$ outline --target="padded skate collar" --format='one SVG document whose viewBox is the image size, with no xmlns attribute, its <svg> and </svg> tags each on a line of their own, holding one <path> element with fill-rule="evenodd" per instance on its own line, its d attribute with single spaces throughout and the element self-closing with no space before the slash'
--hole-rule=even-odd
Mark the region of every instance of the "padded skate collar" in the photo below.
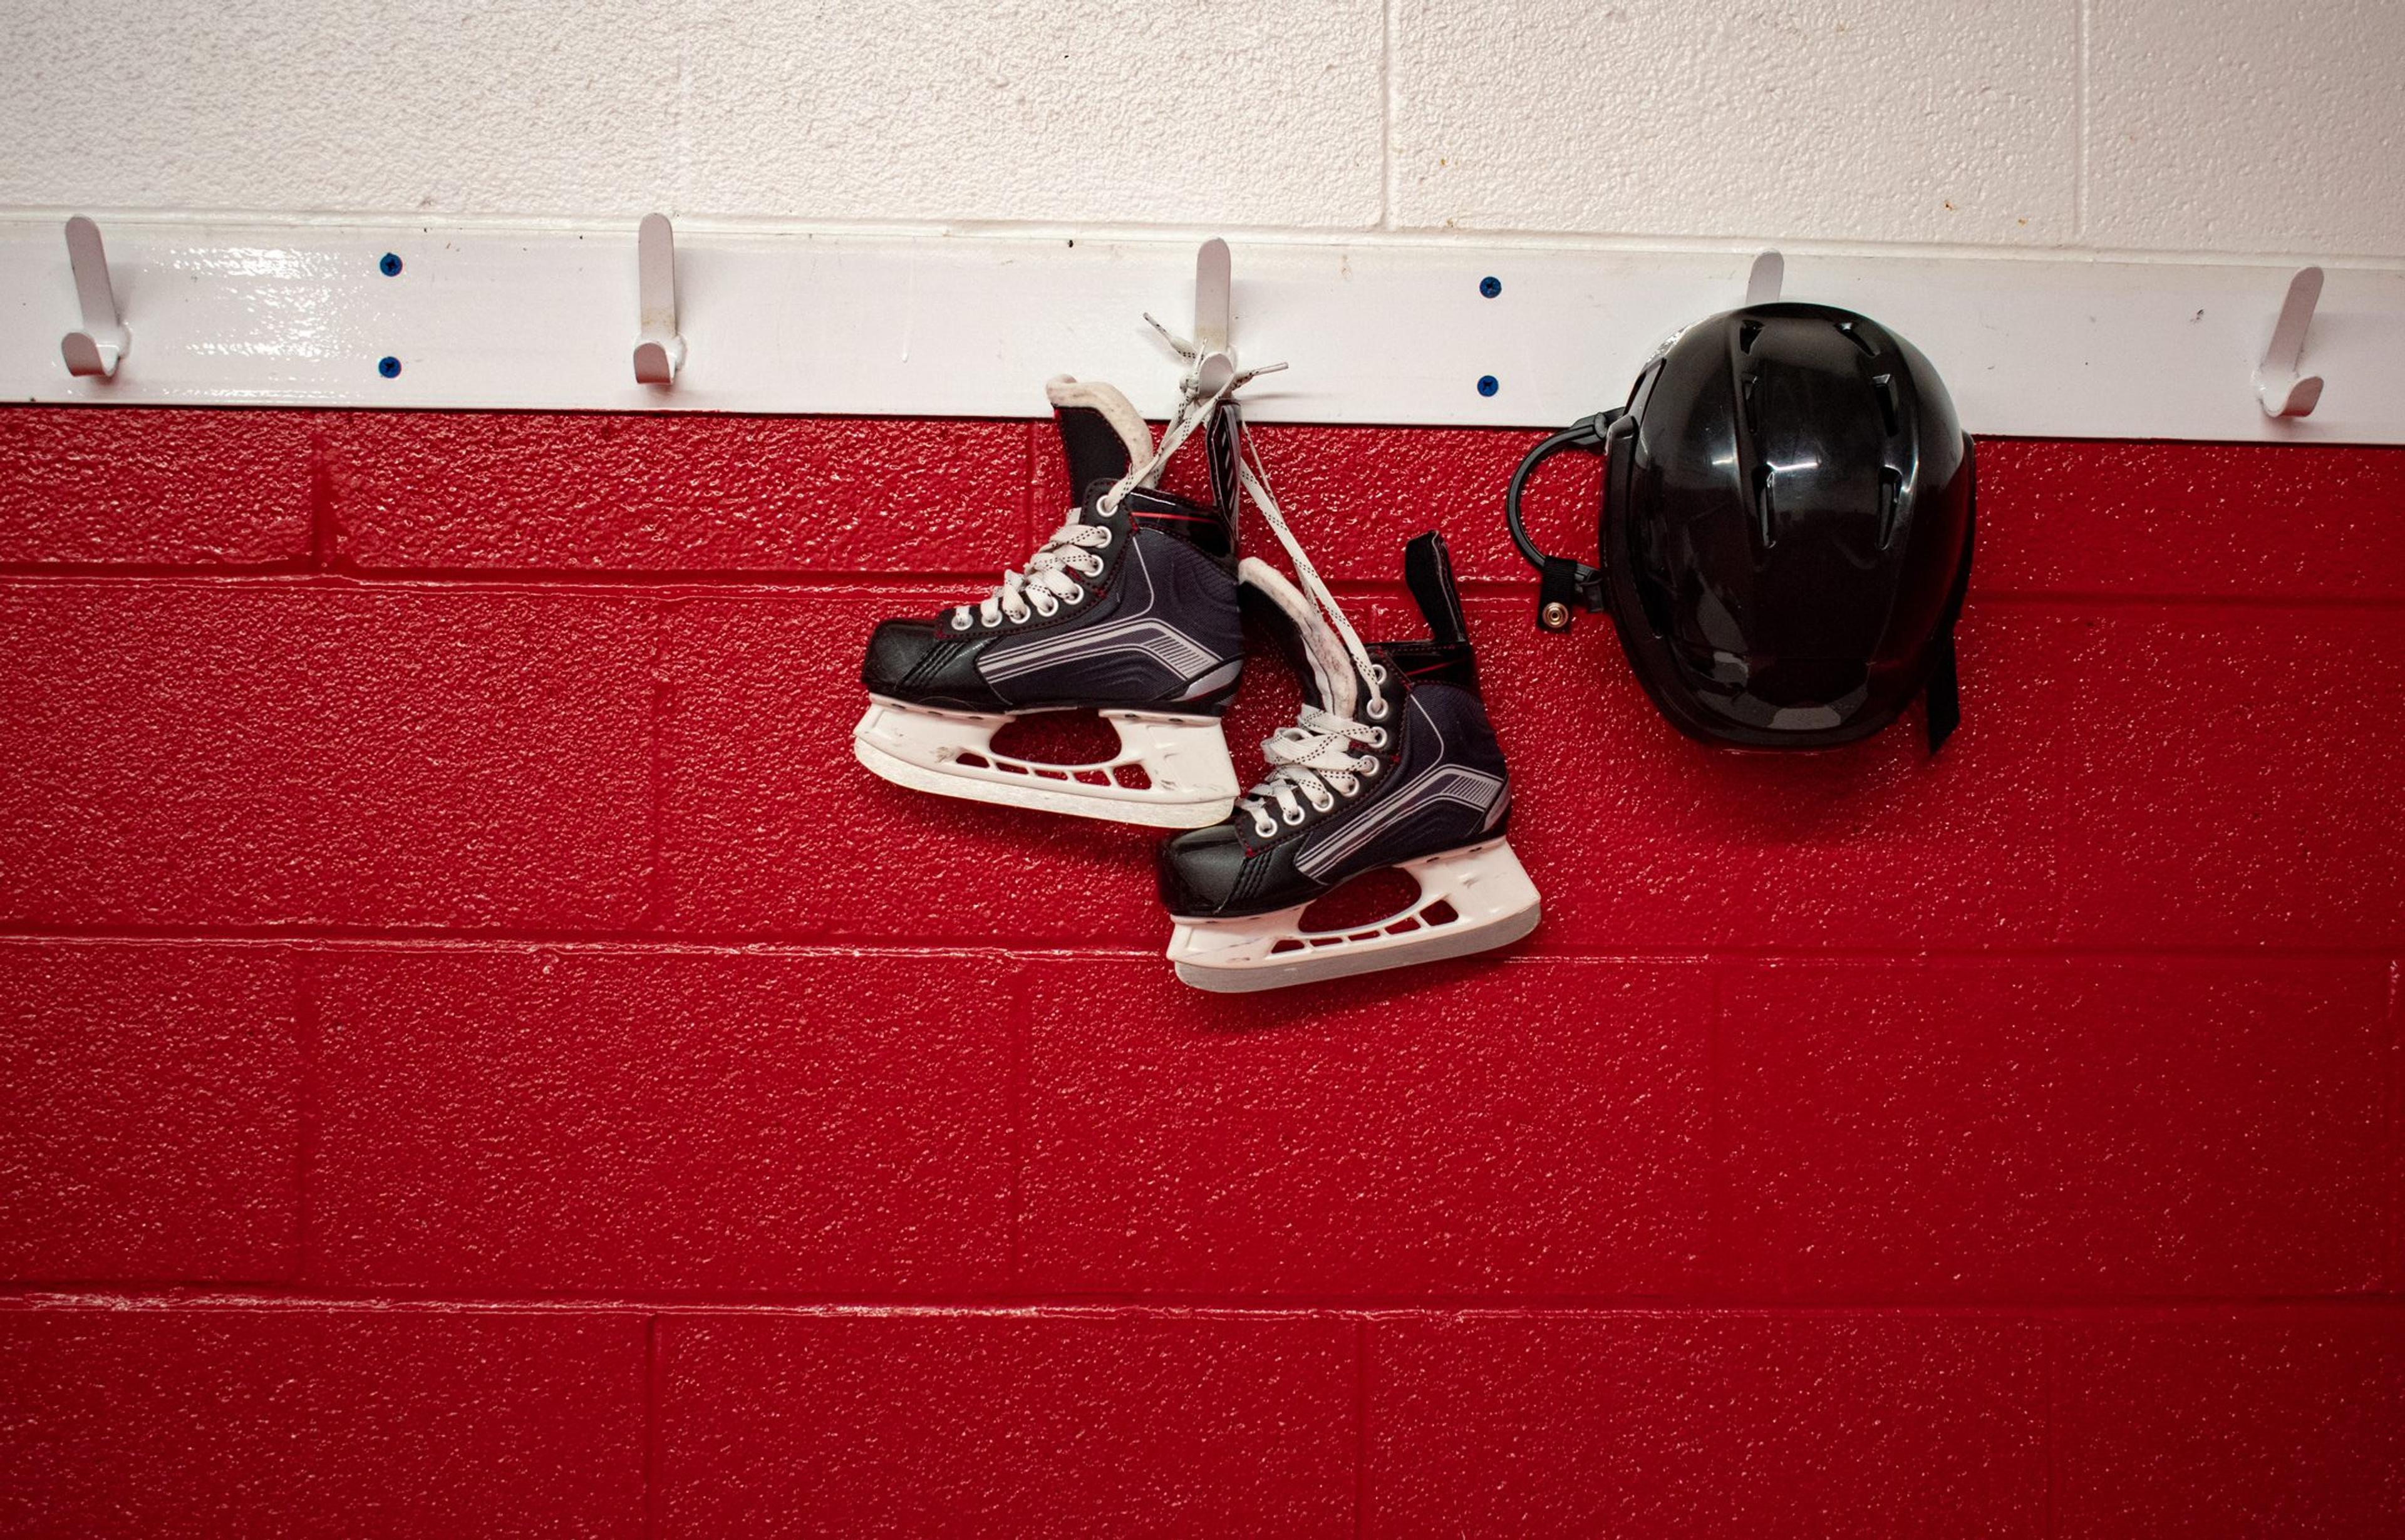
<svg viewBox="0 0 2405 1540">
<path fill-rule="evenodd" d="M 1062 441 L 1073 497 L 1084 502 L 1096 481 L 1116 483 L 1132 466 L 1150 458 L 1155 445 L 1150 427 L 1122 393 L 1107 384 L 1079 381 L 1066 374 L 1048 380 L 1046 388 Z"/>
<path fill-rule="evenodd" d="M 1311 703 L 1342 717 L 1351 718 L 1358 707 L 1359 682 L 1343 646 L 1309 599 L 1274 568 L 1257 558 L 1246 557 L 1238 566 L 1238 581 L 1245 597 L 1258 599 L 1278 634 L 1279 644 L 1296 668 Z"/>
</svg>

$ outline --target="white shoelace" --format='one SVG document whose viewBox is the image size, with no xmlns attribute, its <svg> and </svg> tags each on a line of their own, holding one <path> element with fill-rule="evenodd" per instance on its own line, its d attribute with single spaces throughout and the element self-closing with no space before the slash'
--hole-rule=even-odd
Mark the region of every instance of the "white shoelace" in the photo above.
<svg viewBox="0 0 2405 1540">
<path fill-rule="evenodd" d="M 951 623 L 954 630 L 966 631 L 974 622 L 991 629 L 1006 618 L 1015 624 L 1026 622 L 1032 610 L 1048 619 L 1064 604 L 1081 603 L 1087 592 L 1077 579 L 1099 577 L 1105 564 L 1095 553 L 1107 547 L 1113 539 L 1110 529 L 1083 522 L 1083 507 L 1070 509 L 1063 522 L 1028 561 L 1023 571 L 1006 571 L 998 589 L 978 603 L 954 607 Z M 1144 317 L 1189 365 L 1180 385 L 1181 399 L 1153 452 L 1143 464 L 1132 467 L 1098 501 L 1101 511 L 1115 514 L 1131 489 L 1152 484 L 1175 451 L 1241 386 L 1259 375 L 1286 368 L 1283 363 L 1238 372 L 1215 391 L 1202 392 L 1199 376 L 1200 353 L 1192 343 L 1173 334 L 1147 313 Z"/>
<path fill-rule="evenodd" d="M 1098 578 L 1105 567 L 1102 557 L 1093 553 L 1108 546 L 1113 535 L 1105 526 L 1080 523 L 1080 510 L 1074 510 L 1026 564 L 1024 571 L 1007 570 L 995 592 L 973 606 L 977 622 L 989 628 L 998 625 L 1006 615 L 1013 623 L 1025 623 L 1033 610 L 1049 619 L 1062 605 L 1081 603 L 1087 593 L 1078 578 Z M 966 604 L 954 608 L 951 624 L 955 630 L 969 630 L 973 607 Z"/>
<path fill-rule="evenodd" d="M 1361 789 L 1362 777 L 1375 775 L 1380 763 L 1375 754 L 1355 755 L 1351 746 L 1357 741 L 1383 749 L 1390 735 L 1381 723 L 1390 709 L 1376 688 L 1385 682 L 1385 670 L 1374 662 L 1290 529 L 1267 483 L 1266 475 L 1247 438 L 1239 445 L 1238 472 L 1241 483 L 1292 559 L 1301 587 L 1327 618 L 1343 643 L 1370 697 L 1363 710 L 1371 720 L 1366 723 L 1306 703 L 1301 709 L 1296 725 L 1281 727 L 1260 746 L 1272 768 L 1270 775 L 1237 801 L 1237 807 L 1251 815 L 1257 835 L 1265 839 L 1275 834 L 1279 819 L 1291 826 L 1303 820 L 1302 802 L 1323 812 L 1333 806 L 1337 796 L 1351 798 Z"/>
</svg>

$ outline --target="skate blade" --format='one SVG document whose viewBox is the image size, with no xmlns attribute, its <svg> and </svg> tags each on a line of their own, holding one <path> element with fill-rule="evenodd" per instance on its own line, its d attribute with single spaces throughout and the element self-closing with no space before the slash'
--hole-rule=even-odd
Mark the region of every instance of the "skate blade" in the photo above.
<svg viewBox="0 0 2405 1540">
<path fill-rule="evenodd" d="M 1231 813 L 1238 788 L 1217 718 L 1107 709 L 1096 713 L 1118 734 L 1121 752 L 1107 761 L 1055 766 L 994 753 L 991 740 L 1012 719 L 997 714 L 938 711 L 873 697 L 854 734 L 855 758 L 874 775 L 912 790 L 1008 806 L 1157 828 L 1188 829 L 1216 825 Z M 1148 786 L 1119 785 L 1117 773 L 1130 764 L 1143 768 Z"/>
<path fill-rule="evenodd" d="M 1421 893 L 1407 908 L 1371 924 L 1326 931 L 1302 931 L 1298 928 L 1306 904 L 1261 916 L 1225 919 L 1177 919 L 1168 954 L 1181 981 L 1206 991 L 1229 993 L 1259 991 L 1459 957 L 1509 945 L 1532 931 L 1540 917 L 1540 895 L 1506 840 L 1496 840 L 1397 865 L 1420 883 Z"/>
</svg>

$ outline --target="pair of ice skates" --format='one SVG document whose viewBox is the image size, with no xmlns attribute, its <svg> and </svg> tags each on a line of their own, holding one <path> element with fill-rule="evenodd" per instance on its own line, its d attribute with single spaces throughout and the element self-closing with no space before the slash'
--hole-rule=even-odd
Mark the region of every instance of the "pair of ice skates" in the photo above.
<svg viewBox="0 0 2405 1540">
<path fill-rule="evenodd" d="M 854 735 L 857 758 L 874 773 L 906 787 L 981 801 L 1186 831 L 1160 849 L 1159 889 L 1175 926 L 1168 954 L 1183 981 L 1211 991 L 1251 991 L 1457 956 L 1512 943 L 1537 924 L 1540 898 L 1505 838 L 1511 800 L 1508 772 L 1483 705 L 1449 558 L 1434 531 L 1407 545 L 1404 576 L 1429 625 L 1430 640 L 1363 645 L 1287 527 L 1246 446 L 1229 385 L 1206 394 L 1193 379 L 1160 440 L 1116 388 L 1061 377 L 1048 384 L 1076 506 L 1028 563 L 983 600 L 877 626 L 862 672 L 871 703 Z M 1267 776 L 1241 796 L 1219 721 L 1239 683 L 1246 612 L 1274 635 L 1303 686 L 1300 719 L 1264 742 Z M 1053 765 L 1013 758 L 993 749 L 994 735 L 1018 717 L 1090 708 L 1118 731 L 1119 751 L 1094 763 Z M 1318 931 L 1303 928 L 1304 909 L 1352 879 L 1393 867 L 1409 874 L 1420 890 L 1402 909 L 1367 924 Z M 1300 587 L 1259 560 L 1237 557 L 1237 508 L 1248 495 L 1293 558 Z M 1162 468 L 1199 427 L 1207 451 L 1213 498 L 1206 504 L 1160 488 Z"/>
</svg>

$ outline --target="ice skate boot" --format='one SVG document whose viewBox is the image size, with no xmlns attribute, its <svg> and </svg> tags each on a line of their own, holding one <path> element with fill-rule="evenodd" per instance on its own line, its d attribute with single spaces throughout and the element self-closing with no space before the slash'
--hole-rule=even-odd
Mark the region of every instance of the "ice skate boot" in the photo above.
<svg viewBox="0 0 2405 1540">
<path fill-rule="evenodd" d="M 908 788 L 992 803 L 1144 825 L 1193 829 L 1224 819 L 1239 789 L 1219 722 L 1241 672 L 1242 627 L 1236 586 L 1237 422 L 1225 387 L 1206 397 L 1191 385 L 1157 446 L 1147 425 L 1118 390 L 1062 376 L 1048 383 L 1077 505 L 1026 565 L 984 599 L 947 608 L 931 620 L 886 620 L 874 630 L 862 672 L 871 703 L 854 733 L 856 758 L 877 775 Z M 993 735 L 1017 717 L 1069 709 L 1092 709 L 1118 732 L 1118 752 L 1096 763 L 1055 766 L 994 751 Z M 1209 452 L 1214 498 L 1208 505 L 1162 491 L 1155 483 L 1169 458 L 1199 426 Z"/>
<path fill-rule="evenodd" d="M 1258 608 L 1294 662 L 1305 693 L 1300 719 L 1263 744 L 1272 773 L 1240 800 L 1227 821 L 1170 839 L 1160 851 L 1160 890 L 1175 926 L 1167 955 L 1183 981 L 1208 991 L 1253 991 L 1455 957 L 1506 945 L 1529 932 L 1540 917 L 1540 896 L 1505 839 L 1511 800 L 1508 772 L 1477 689 L 1473 662 L 1445 548 L 1434 531 L 1409 542 L 1405 577 L 1429 624 L 1432 640 L 1363 646 L 1300 553 L 1296 568 L 1312 599 L 1257 559 L 1241 564 L 1245 603 Z M 1302 928 L 1305 907 L 1355 877 L 1392 867 L 1411 875 L 1420 890 L 1401 910 L 1370 923 L 1318 932 Z"/>
</svg>

